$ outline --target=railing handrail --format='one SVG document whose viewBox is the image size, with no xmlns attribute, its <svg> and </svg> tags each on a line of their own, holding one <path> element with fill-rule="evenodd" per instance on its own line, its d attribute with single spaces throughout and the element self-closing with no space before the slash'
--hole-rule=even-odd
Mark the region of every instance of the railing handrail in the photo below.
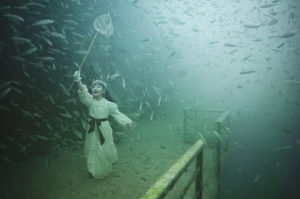
<svg viewBox="0 0 300 199">
<path fill-rule="evenodd" d="M 202 197 L 207 197 L 209 193 L 209 197 L 218 198 L 220 193 L 220 185 L 217 180 L 216 182 L 212 181 L 213 186 L 216 188 L 213 195 L 208 191 L 212 190 L 203 187 L 203 174 L 205 167 L 210 168 L 207 164 L 204 168 L 203 160 L 204 162 L 203 153 L 204 143 L 201 138 L 180 158 L 180 159 L 176 161 L 168 171 L 162 176 L 160 178 L 144 195 L 141 199 L 161 199 L 172 189 L 174 185 L 193 160 L 196 159 L 196 167 L 195 171 L 184 188 L 179 198 L 183 198 L 193 181 L 195 182 L 195 192 L 194 199 L 202 199 Z M 216 170 L 214 175 L 216 179 L 220 179 L 221 166 L 221 162 L 222 140 L 220 136 L 221 135 L 225 136 L 222 129 L 226 128 L 228 124 L 229 120 L 228 121 L 229 112 L 225 111 L 215 122 L 215 134 L 218 139 L 212 146 L 215 147 L 216 159 L 214 163 Z M 185 115 L 184 123 L 186 120 L 186 110 L 184 110 L 184 117 Z M 211 112 L 220 112 L 218 111 L 208 111 Z M 205 160 L 209 160 L 206 157 Z M 209 147 L 210 145 L 205 144 Z M 204 153 L 210 154 L 206 152 Z"/>
<path fill-rule="evenodd" d="M 203 149 L 204 144 L 202 140 L 200 139 L 192 146 L 191 146 L 189 150 L 175 163 L 173 165 L 164 175 L 160 177 L 160 179 L 149 189 L 148 190 L 142 198 L 143 199 L 159 199 L 163 197 L 167 192 L 170 188 L 171 189 L 178 179 L 191 163 Z"/>
</svg>

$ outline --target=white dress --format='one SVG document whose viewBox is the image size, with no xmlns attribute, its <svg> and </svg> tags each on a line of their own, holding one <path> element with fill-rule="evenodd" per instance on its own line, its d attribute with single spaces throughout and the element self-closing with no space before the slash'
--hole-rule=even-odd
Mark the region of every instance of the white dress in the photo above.
<svg viewBox="0 0 300 199">
<path fill-rule="evenodd" d="M 96 123 L 93 132 L 88 133 L 90 126 L 90 124 L 87 129 L 84 150 L 85 157 L 87 158 L 87 166 L 88 170 L 94 178 L 99 179 L 103 178 L 109 174 L 112 170 L 112 163 L 117 162 L 118 158 L 116 147 L 113 138 L 112 133 L 112 129 L 108 121 L 102 121 L 99 128 L 103 135 L 104 139 L 104 143 L 100 145 L 100 139 L 98 129 Z M 84 105 L 88 107 L 90 116 L 96 119 L 103 119 L 108 118 L 109 115 L 113 117 L 120 125 L 124 126 L 129 123 L 132 123 L 132 120 L 118 110 L 118 108 L 116 104 L 105 99 L 97 100 L 90 94 L 85 85 L 83 90 L 78 90 L 80 100 Z"/>
</svg>

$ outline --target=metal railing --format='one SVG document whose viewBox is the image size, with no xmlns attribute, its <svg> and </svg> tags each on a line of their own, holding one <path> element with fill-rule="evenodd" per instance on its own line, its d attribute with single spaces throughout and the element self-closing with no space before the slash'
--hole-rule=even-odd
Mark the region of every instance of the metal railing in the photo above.
<svg viewBox="0 0 300 199">
<path fill-rule="evenodd" d="M 185 193 L 188 189 L 189 185 L 196 179 L 195 187 L 198 192 L 200 193 L 202 189 L 201 186 L 202 172 L 201 170 L 203 158 L 203 146 L 204 144 L 202 140 L 198 140 L 176 163 L 151 187 L 145 194 L 142 198 L 143 199 L 160 199 L 164 197 L 168 192 L 168 191 L 172 189 L 174 185 L 183 173 L 195 158 L 197 158 L 196 161 L 196 170 L 194 174 L 190 179 L 184 190 Z M 195 198 L 199 199 L 202 197 L 197 197 Z M 184 195 L 183 193 L 182 198 Z"/>
<path fill-rule="evenodd" d="M 144 195 L 141 199 L 160 199 L 164 198 L 177 182 L 178 180 L 191 164 L 195 159 L 196 161 L 195 170 L 183 188 L 181 192 L 178 197 L 180 199 L 184 198 L 187 192 L 191 185 L 195 182 L 195 192 L 192 198 L 195 199 L 200 199 L 213 198 L 215 199 L 219 197 L 219 182 L 221 170 L 222 158 L 222 151 L 224 151 L 224 145 L 221 144 L 225 141 L 227 144 L 228 134 L 229 116 L 229 112 L 225 112 L 222 116 L 215 120 L 214 132 L 213 133 L 215 137 L 214 141 L 209 143 L 203 137 L 197 140 L 183 156 L 174 163 L 168 171 L 162 176 L 159 179 Z"/>
</svg>

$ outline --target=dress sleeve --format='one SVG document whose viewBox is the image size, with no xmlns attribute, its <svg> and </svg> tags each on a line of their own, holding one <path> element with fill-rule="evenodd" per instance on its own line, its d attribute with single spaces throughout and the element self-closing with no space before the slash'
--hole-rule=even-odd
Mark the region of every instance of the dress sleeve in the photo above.
<svg viewBox="0 0 300 199">
<path fill-rule="evenodd" d="M 114 120 L 122 126 L 126 126 L 126 124 L 131 124 L 132 122 L 132 120 L 124 114 L 119 111 L 118 106 L 114 103 L 110 103 L 110 113 L 109 113 L 114 119 Z"/>
<path fill-rule="evenodd" d="M 89 107 L 92 101 L 92 95 L 89 93 L 87 88 L 85 84 L 83 90 L 78 89 L 78 92 L 81 103 L 83 103 L 85 106 Z"/>
</svg>

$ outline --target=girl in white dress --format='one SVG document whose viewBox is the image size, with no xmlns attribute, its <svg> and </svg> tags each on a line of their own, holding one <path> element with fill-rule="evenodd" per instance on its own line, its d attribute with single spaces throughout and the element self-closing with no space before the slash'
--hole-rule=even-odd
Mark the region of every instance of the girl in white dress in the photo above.
<svg viewBox="0 0 300 199">
<path fill-rule="evenodd" d="M 77 70 L 74 74 L 74 80 L 78 83 L 79 89 L 78 91 L 80 100 L 84 105 L 88 107 L 90 119 L 88 128 L 86 134 L 84 149 L 84 153 L 87 160 L 87 165 L 88 171 L 91 175 L 93 177 L 97 179 L 101 179 L 108 175 L 112 170 L 112 163 L 116 162 L 118 158 L 116 147 L 114 143 L 112 133 L 112 129 L 107 119 L 109 115 L 111 116 L 122 126 L 129 128 L 132 126 L 132 120 L 118 110 L 117 104 L 107 100 L 104 96 L 107 90 L 107 86 L 105 82 L 98 80 L 93 81 L 91 88 L 91 95 L 88 91 L 87 87 L 81 81 L 80 73 Z"/>
</svg>

